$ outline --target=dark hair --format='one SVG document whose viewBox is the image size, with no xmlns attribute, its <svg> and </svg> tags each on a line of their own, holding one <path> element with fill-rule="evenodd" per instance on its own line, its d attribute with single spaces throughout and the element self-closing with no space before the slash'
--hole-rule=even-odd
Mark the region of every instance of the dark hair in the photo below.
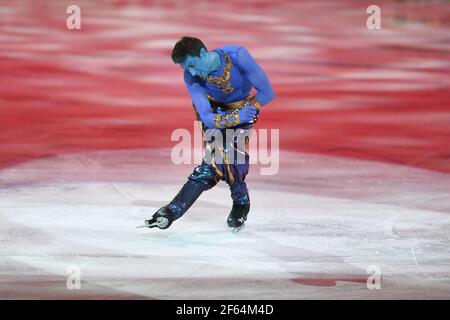
<svg viewBox="0 0 450 320">
<path fill-rule="evenodd" d="M 172 59 L 174 63 L 180 63 L 185 60 L 187 55 L 194 56 L 199 56 L 201 48 L 206 48 L 202 41 L 200 39 L 193 37 L 184 36 L 176 43 L 172 51 Z"/>
</svg>

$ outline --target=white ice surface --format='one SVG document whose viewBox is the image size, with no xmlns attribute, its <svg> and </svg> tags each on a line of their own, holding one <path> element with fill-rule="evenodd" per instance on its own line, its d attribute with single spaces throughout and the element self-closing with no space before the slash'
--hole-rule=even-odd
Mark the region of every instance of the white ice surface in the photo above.
<svg viewBox="0 0 450 320">
<path fill-rule="evenodd" d="M 0 171 L 0 298 L 52 298 L 75 299 L 81 298 L 220 299 L 315 299 L 450 298 L 450 175 L 405 166 L 306 154 L 282 152 L 280 172 L 273 176 L 260 176 L 257 166 L 252 167 L 248 180 L 252 207 L 246 227 L 238 234 L 230 233 L 225 222 L 232 202 L 225 182 L 204 193 L 189 211 L 168 230 L 135 228 L 174 196 L 194 166 L 176 166 L 170 163 L 168 150 L 132 150 L 94 152 L 36 160 Z M 67 266 L 78 266 L 81 271 L 81 290 L 66 289 Z M 369 267 L 380 268 L 382 279 L 380 289 L 368 290 L 366 283 Z"/>
</svg>

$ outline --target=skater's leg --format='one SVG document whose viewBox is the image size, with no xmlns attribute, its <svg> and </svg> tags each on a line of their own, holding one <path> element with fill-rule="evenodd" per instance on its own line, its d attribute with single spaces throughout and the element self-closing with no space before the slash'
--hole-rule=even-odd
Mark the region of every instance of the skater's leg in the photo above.
<svg viewBox="0 0 450 320">
<path fill-rule="evenodd" d="M 227 223 L 229 227 L 233 228 L 237 228 L 242 227 L 247 218 L 250 208 L 250 200 L 247 187 L 245 180 L 246 173 L 244 174 L 239 174 L 239 172 L 248 172 L 248 168 L 240 168 L 236 167 L 242 165 L 236 165 L 233 171 L 236 172 L 235 179 L 233 183 L 229 183 L 230 187 L 231 195 L 233 202 L 233 206 L 227 219 Z"/>
<path fill-rule="evenodd" d="M 232 179 L 226 179 L 230 189 L 233 202 L 233 206 L 227 220 L 228 227 L 237 228 L 242 227 L 247 218 L 250 208 L 250 199 L 247 186 L 245 179 L 249 170 L 249 156 L 247 152 L 247 143 L 243 144 L 236 144 L 235 142 L 234 147 L 236 151 L 236 155 L 240 154 L 245 156 L 243 157 L 236 156 L 232 165 L 230 163 L 230 171 L 232 174 Z M 248 131 L 242 129 L 240 139 L 248 135 Z"/>
<path fill-rule="evenodd" d="M 189 176 L 188 180 L 170 203 L 160 209 L 153 215 L 151 219 L 145 221 L 145 225 L 148 227 L 158 227 L 162 229 L 168 228 L 175 220 L 180 218 L 192 205 L 196 201 L 203 191 L 210 189 L 216 185 L 220 179 L 211 166 L 203 162 L 202 164 L 195 168 L 191 175 Z"/>
<path fill-rule="evenodd" d="M 233 165 L 232 171 L 234 174 L 234 180 L 231 184 L 231 181 L 227 181 L 231 192 L 231 197 L 234 204 L 246 204 L 250 202 L 248 190 L 245 180 L 246 175 L 248 171 L 248 165 Z"/>
<path fill-rule="evenodd" d="M 201 163 L 203 164 L 195 168 L 193 172 L 189 177 L 187 181 L 179 192 L 170 203 L 169 206 L 170 210 L 174 213 L 176 219 L 180 218 L 192 205 L 204 191 L 208 190 L 212 188 L 218 183 L 219 179 L 214 170 L 212 170 L 211 166 L 205 163 Z"/>
</svg>

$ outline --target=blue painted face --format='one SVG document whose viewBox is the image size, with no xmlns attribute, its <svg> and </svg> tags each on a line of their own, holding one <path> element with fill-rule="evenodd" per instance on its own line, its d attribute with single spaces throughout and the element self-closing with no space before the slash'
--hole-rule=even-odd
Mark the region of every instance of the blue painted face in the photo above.
<svg viewBox="0 0 450 320">
<path fill-rule="evenodd" d="M 200 52 L 199 56 L 192 56 L 188 55 L 184 61 L 180 65 L 183 69 L 189 71 L 192 76 L 197 76 L 201 78 L 206 78 L 209 74 L 211 72 L 210 59 L 208 59 L 207 52 L 203 47 Z"/>
</svg>

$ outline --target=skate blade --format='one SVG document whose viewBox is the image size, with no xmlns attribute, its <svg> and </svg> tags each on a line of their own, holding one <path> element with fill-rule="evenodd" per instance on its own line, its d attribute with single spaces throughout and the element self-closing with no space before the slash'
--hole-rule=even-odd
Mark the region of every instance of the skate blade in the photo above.
<svg viewBox="0 0 450 320">
<path fill-rule="evenodd" d="M 135 228 L 151 228 L 158 227 L 159 223 L 158 222 L 148 223 L 146 220 L 144 224 L 145 225 L 140 225 Z"/>
<path fill-rule="evenodd" d="M 243 229 L 245 224 L 243 224 L 239 227 L 232 227 L 231 230 L 232 233 L 238 233 L 239 231 Z"/>
<path fill-rule="evenodd" d="M 136 228 L 153 228 L 157 227 L 161 229 L 165 228 L 168 225 L 169 221 L 167 218 L 162 217 L 158 217 L 157 220 L 151 223 L 150 223 L 147 221 L 146 220 L 144 225 L 137 226 Z"/>
</svg>

